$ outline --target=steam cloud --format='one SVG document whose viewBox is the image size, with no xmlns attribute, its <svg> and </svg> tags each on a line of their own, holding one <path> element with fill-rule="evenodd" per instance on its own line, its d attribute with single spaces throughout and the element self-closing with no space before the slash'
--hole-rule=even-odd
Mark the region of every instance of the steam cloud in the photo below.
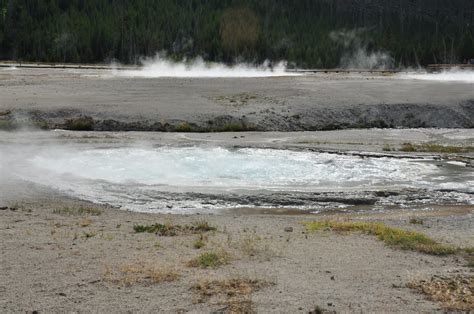
<svg viewBox="0 0 474 314">
<path fill-rule="evenodd" d="M 340 45 L 344 48 L 345 52 L 341 58 L 340 63 L 340 67 L 346 69 L 381 69 L 381 70 L 393 68 L 395 63 L 393 58 L 388 53 L 380 51 L 369 51 L 367 44 L 364 43 L 361 38 L 366 29 L 361 28 L 348 31 L 346 30 L 334 31 L 329 34 L 331 40 Z"/>
<path fill-rule="evenodd" d="M 416 73 L 404 75 L 403 78 L 413 79 L 418 80 L 422 80 L 444 82 L 458 82 L 469 83 L 474 84 L 474 71 L 455 69 L 452 70 L 439 73 Z"/>
<path fill-rule="evenodd" d="M 143 68 L 135 70 L 114 71 L 115 76 L 151 78 L 169 77 L 186 78 L 200 77 L 205 78 L 217 77 L 226 78 L 264 77 L 285 76 L 293 76 L 298 74 L 286 72 L 286 62 L 281 62 L 274 65 L 267 61 L 258 66 L 246 64 L 239 64 L 231 66 L 220 63 L 206 62 L 201 58 L 197 58 L 192 60 L 185 60 L 181 62 L 175 62 L 167 58 L 163 54 L 159 54 L 155 57 L 142 60 Z"/>
</svg>

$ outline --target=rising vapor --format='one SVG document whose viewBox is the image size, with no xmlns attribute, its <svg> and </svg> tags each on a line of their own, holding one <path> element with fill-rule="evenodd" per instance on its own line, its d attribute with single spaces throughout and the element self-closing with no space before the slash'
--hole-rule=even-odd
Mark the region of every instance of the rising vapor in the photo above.
<svg viewBox="0 0 474 314">
<path fill-rule="evenodd" d="M 274 65 L 267 61 L 258 66 L 247 64 L 226 65 L 222 63 L 206 62 L 201 58 L 197 58 L 192 60 L 187 60 L 179 62 L 175 62 L 161 55 L 155 57 L 142 60 L 143 67 L 139 69 L 135 70 L 114 71 L 114 76 L 127 77 L 156 78 L 165 77 L 188 78 L 210 78 L 214 77 L 223 78 L 267 77 L 284 76 L 293 76 L 298 74 L 286 72 L 286 62 L 280 62 Z"/>
<path fill-rule="evenodd" d="M 455 82 L 474 83 L 474 71 L 463 70 L 457 69 L 453 69 L 453 70 L 441 72 L 442 73 L 417 73 L 409 74 L 402 76 L 405 78 L 419 80 L 435 81 L 444 82 Z"/>
</svg>

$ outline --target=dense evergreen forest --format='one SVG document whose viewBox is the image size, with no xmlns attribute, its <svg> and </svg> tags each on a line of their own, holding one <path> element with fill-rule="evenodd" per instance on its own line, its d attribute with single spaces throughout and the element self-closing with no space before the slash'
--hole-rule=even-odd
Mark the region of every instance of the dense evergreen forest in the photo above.
<svg viewBox="0 0 474 314">
<path fill-rule="evenodd" d="M 0 59 L 58 62 L 83 62 L 92 63 L 116 60 L 125 63 L 135 63 L 142 56 L 152 56 L 164 50 L 172 58 L 191 58 L 199 55 L 206 60 L 230 63 L 240 61 L 260 63 L 266 60 L 287 60 L 292 65 L 300 67 L 336 67 L 356 56 L 368 57 L 390 63 L 390 66 L 413 66 L 434 63 L 455 63 L 474 57 L 474 0 L 188 0 L 0 0 Z"/>
</svg>

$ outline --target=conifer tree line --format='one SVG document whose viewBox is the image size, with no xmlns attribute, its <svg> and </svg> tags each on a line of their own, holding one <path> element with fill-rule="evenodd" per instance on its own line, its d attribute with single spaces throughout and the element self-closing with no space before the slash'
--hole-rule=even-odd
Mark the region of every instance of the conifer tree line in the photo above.
<svg viewBox="0 0 474 314">
<path fill-rule="evenodd" d="M 0 59 L 28 61 L 90 63 L 108 62 L 115 60 L 124 63 L 135 63 L 143 56 L 153 56 L 158 52 L 166 52 L 169 57 L 179 59 L 199 56 L 209 61 L 261 63 L 265 60 L 287 60 L 291 66 L 306 68 L 330 68 L 340 66 L 341 60 L 358 50 L 388 54 L 394 67 L 424 65 L 432 63 L 457 63 L 474 57 L 474 0 L 232 0 L 0 0 Z"/>
</svg>

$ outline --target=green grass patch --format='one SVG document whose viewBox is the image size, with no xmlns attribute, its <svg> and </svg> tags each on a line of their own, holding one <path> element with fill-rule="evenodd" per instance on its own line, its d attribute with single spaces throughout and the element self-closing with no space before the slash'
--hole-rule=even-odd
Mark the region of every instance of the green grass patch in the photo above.
<svg viewBox="0 0 474 314">
<path fill-rule="evenodd" d="M 0 130 L 8 131 L 16 129 L 17 127 L 16 123 L 12 122 L 14 121 L 6 120 L 0 120 Z"/>
<path fill-rule="evenodd" d="M 424 224 L 424 221 L 423 220 L 418 218 L 413 217 L 409 219 L 409 223 L 411 224 L 415 224 L 422 225 Z"/>
<path fill-rule="evenodd" d="M 313 232 L 322 230 L 326 230 L 338 232 L 349 232 L 356 231 L 365 233 L 376 236 L 379 240 L 383 241 L 386 245 L 404 250 L 410 250 L 432 255 L 446 255 L 458 253 L 462 249 L 449 245 L 445 245 L 441 244 L 421 233 L 390 227 L 380 223 L 354 222 L 320 221 L 319 221 L 305 223 L 307 230 Z"/>
<path fill-rule="evenodd" d="M 229 263 L 229 256 L 226 252 L 222 251 L 223 252 L 219 252 L 209 251 L 211 252 L 206 252 L 199 255 L 199 256 L 192 260 L 188 262 L 188 266 L 192 267 L 207 268 L 216 268 L 220 266 L 225 265 Z"/>
<path fill-rule="evenodd" d="M 204 247 L 205 245 L 205 243 L 203 239 L 201 238 L 197 239 L 196 240 L 193 244 L 193 248 L 198 249 L 200 249 Z"/>
<path fill-rule="evenodd" d="M 65 128 L 68 130 L 79 131 L 92 131 L 94 127 L 94 120 L 90 117 L 77 117 L 79 118 L 75 118 L 67 120 L 66 120 L 65 124 Z"/>
<path fill-rule="evenodd" d="M 472 146 L 458 147 L 460 146 L 446 146 L 435 144 L 418 144 L 420 145 L 409 143 L 404 143 L 400 149 L 400 151 L 407 152 L 422 152 L 445 153 L 465 153 L 474 152 L 474 147 Z"/>
<path fill-rule="evenodd" d="M 216 227 L 212 226 L 205 220 L 196 220 L 198 221 L 194 221 L 188 228 L 196 232 L 203 232 L 216 231 L 217 229 Z"/>
<path fill-rule="evenodd" d="M 178 132 L 193 132 L 194 130 L 190 124 L 186 122 L 183 122 L 176 126 L 175 131 Z"/>
<path fill-rule="evenodd" d="M 180 226 L 169 225 L 171 224 L 167 224 L 155 223 L 157 224 L 145 225 L 134 225 L 133 228 L 136 233 L 153 233 L 157 234 L 161 236 L 173 236 L 177 235 L 178 227 Z"/>
<path fill-rule="evenodd" d="M 133 229 L 137 233 L 154 233 L 161 236 L 175 236 L 179 234 L 189 234 L 187 233 L 195 234 L 218 230 L 214 227 L 209 225 L 208 221 L 202 220 L 197 221 L 189 225 L 175 225 L 168 223 L 165 224 L 159 223 L 147 225 L 134 225 Z"/>
<path fill-rule="evenodd" d="M 56 214 L 70 216 L 98 216 L 102 214 L 102 210 L 98 208 L 90 207 L 85 207 L 79 206 L 81 207 L 67 207 L 55 209 L 54 208 L 53 213 Z"/>
</svg>

